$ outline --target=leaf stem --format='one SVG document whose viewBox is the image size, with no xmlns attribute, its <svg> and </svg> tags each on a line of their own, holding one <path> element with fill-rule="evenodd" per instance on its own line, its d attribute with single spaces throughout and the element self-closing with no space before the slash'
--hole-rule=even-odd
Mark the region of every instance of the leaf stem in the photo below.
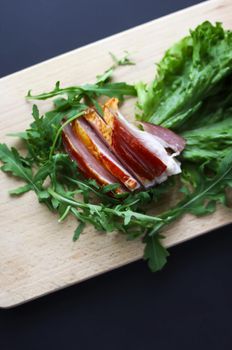
<svg viewBox="0 0 232 350">
<path fill-rule="evenodd" d="M 52 145 L 50 149 L 49 158 L 50 161 L 54 152 L 57 141 L 63 129 L 66 125 L 70 123 L 77 118 L 84 114 L 84 111 L 83 111 L 78 114 L 70 118 L 62 124 L 60 128 L 58 130 L 55 137 Z"/>
<path fill-rule="evenodd" d="M 59 223 L 63 221 L 67 216 L 71 208 L 70 204 L 68 207 L 67 205 L 67 207 L 63 214 L 59 219 L 58 221 Z"/>
<path fill-rule="evenodd" d="M 48 191 L 52 197 L 53 197 L 63 202 L 73 206 L 78 207 L 82 209 L 86 209 L 86 208 L 101 212 L 101 211 L 105 210 L 103 211 L 107 213 L 113 214 L 120 217 L 124 217 L 128 215 L 128 211 L 125 210 L 123 211 L 116 210 L 113 208 L 104 207 L 104 208 L 100 205 L 91 204 L 89 203 L 85 203 L 71 199 L 54 191 L 52 188 L 49 188 Z M 146 221 L 147 223 L 162 222 L 163 220 L 164 219 L 154 216 L 147 215 L 132 211 L 130 211 L 130 215 L 135 218 L 141 221 Z"/>
<path fill-rule="evenodd" d="M 26 99 L 29 100 L 43 100 L 48 99 L 55 96 L 59 95 L 63 93 L 63 94 L 67 93 L 74 92 L 77 94 L 79 94 L 83 92 L 82 88 L 78 86 L 71 86 L 73 87 L 63 88 L 58 88 L 46 93 L 47 92 L 36 95 L 31 95 L 29 90 L 28 96 L 27 94 Z"/>
</svg>

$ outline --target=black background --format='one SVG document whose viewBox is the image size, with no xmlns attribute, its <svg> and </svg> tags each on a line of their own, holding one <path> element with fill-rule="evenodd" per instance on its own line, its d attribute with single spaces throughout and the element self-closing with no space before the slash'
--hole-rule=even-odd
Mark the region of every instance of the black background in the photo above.
<svg viewBox="0 0 232 350">
<path fill-rule="evenodd" d="M 144 262 L 140 261 L 77 285 L 13 309 L 0 310 L 0 350 L 29 349 L 153 349 L 232 349 L 232 329 L 231 325 L 232 291 L 231 273 L 232 263 L 232 244 L 231 225 L 204 236 L 171 249 L 171 254 L 168 265 L 162 272 L 154 274 L 150 273 Z M 6 1 L 0 0 L 0 75 L 2 76 L 88 43 L 199 2 L 192 0 L 170 0 L 156 1 L 152 0 L 134 1 L 123 0 L 111 1 L 64 0 L 50 1 Z"/>
</svg>

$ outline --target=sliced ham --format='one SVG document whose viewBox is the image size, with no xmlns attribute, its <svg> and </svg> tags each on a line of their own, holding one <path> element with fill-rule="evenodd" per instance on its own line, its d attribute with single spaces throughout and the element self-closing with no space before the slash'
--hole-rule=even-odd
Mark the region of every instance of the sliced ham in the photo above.
<svg viewBox="0 0 232 350">
<path fill-rule="evenodd" d="M 152 186 L 165 180 L 167 176 L 177 174 L 181 172 L 179 162 L 169 155 L 163 141 L 150 133 L 140 130 L 129 122 L 121 115 L 117 109 L 117 99 L 111 99 L 103 106 L 104 114 L 104 118 L 98 115 L 97 111 L 92 110 L 84 116 L 86 119 L 117 157 L 127 168 L 142 184 L 146 188 Z"/>
<path fill-rule="evenodd" d="M 70 124 L 66 126 L 63 131 L 63 142 L 67 151 L 73 159 L 77 161 L 80 169 L 87 177 L 95 179 L 99 184 L 103 185 L 121 182 L 118 192 L 124 192 L 125 190 L 134 191 L 143 187 L 148 188 L 156 184 L 165 181 L 167 177 L 181 172 L 180 163 L 174 158 L 185 148 L 185 140 L 168 129 L 148 123 L 141 123 L 143 130 L 128 122 L 118 110 L 118 99 L 112 98 L 106 102 L 103 107 L 103 116 L 99 115 L 97 111 L 93 108 L 87 109 L 83 117 L 78 118 Z M 170 149 L 175 153 L 171 154 Z"/>
<path fill-rule="evenodd" d="M 77 161 L 79 168 L 86 177 L 94 179 L 101 185 L 106 185 L 116 183 L 118 183 L 118 179 L 115 177 L 97 161 L 95 157 L 89 152 L 82 142 L 76 135 L 71 124 L 69 124 L 64 127 L 62 136 L 63 138 L 63 143 L 67 152 L 68 152 L 70 156 L 73 160 Z M 126 192 L 125 191 L 122 185 L 115 191 L 118 193 Z"/>
<path fill-rule="evenodd" d="M 119 132 L 116 133 L 114 138 L 116 143 L 118 137 L 123 134 L 122 130 L 124 129 L 131 137 L 131 143 L 127 138 L 127 143 L 131 148 L 134 154 L 138 156 L 141 161 L 146 164 L 147 169 L 149 169 L 152 179 L 146 176 L 143 182 L 145 187 L 151 186 L 157 183 L 163 182 L 168 176 L 177 174 L 181 172 L 180 164 L 174 157 L 169 155 L 163 144 L 155 137 L 151 134 L 145 131 L 140 130 L 136 127 L 130 123 L 118 112 L 115 116 L 114 130 L 116 130 L 115 126 L 118 122 L 120 125 Z M 152 180 L 150 182 L 145 180 Z"/>
<path fill-rule="evenodd" d="M 141 187 L 137 179 L 134 178 L 123 166 L 116 157 L 109 149 L 106 145 L 98 136 L 87 122 L 83 117 L 76 119 L 73 123 L 73 127 L 75 131 L 76 135 L 86 147 L 88 150 L 102 165 L 106 169 L 128 188 L 131 192 Z"/>
<path fill-rule="evenodd" d="M 173 150 L 174 152 L 179 153 L 185 148 L 186 142 L 183 138 L 175 133 L 169 129 L 156 125 L 146 122 L 141 122 L 138 124 L 142 125 L 143 129 L 154 136 L 163 144 L 165 148 L 169 148 Z"/>
<path fill-rule="evenodd" d="M 160 176 L 166 169 L 165 163 L 161 159 L 160 154 L 160 146 L 161 145 L 157 144 L 157 148 L 153 147 L 153 152 L 151 152 L 148 138 L 150 138 L 149 134 L 146 135 L 145 132 L 142 132 L 124 119 L 119 112 L 114 115 L 114 120 L 112 138 L 112 146 L 116 153 L 120 152 L 120 148 L 129 148 L 134 159 L 136 159 L 136 164 L 134 167 L 134 171 L 138 172 L 137 171 L 138 164 L 144 171 L 144 177 L 151 179 L 154 177 Z"/>
</svg>

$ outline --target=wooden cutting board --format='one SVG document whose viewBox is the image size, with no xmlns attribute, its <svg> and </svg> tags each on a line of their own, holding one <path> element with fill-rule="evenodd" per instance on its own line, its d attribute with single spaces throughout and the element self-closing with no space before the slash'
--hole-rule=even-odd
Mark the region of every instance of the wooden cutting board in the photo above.
<svg viewBox="0 0 232 350">
<path fill-rule="evenodd" d="M 75 222 L 71 220 L 61 224 L 57 223 L 57 217 L 49 212 L 46 208 L 38 203 L 34 193 L 29 193 L 18 199 L 9 197 L 7 190 L 16 187 L 19 183 L 14 179 L 0 172 L 0 220 L 1 224 L 0 239 L 0 307 L 10 307 L 84 280 L 141 258 L 143 251 L 143 247 L 140 241 L 127 242 L 120 234 L 102 234 L 95 232 L 92 228 L 88 228 L 77 243 L 72 243 L 72 238 Z M 126 50 L 131 51 L 136 66 L 121 67 L 116 74 L 116 80 L 120 81 L 134 82 L 139 80 L 150 81 L 154 75 L 154 62 L 158 61 L 169 46 L 188 33 L 188 28 L 193 28 L 204 20 L 219 21 L 227 28 L 232 28 L 232 0 L 213 0 L 178 12 L 134 28 L 70 52 L 3 78 L 0 81 L 0 109 L 1 113 L 0 140 L 20 148 L 20 144 L 5 135 L 10 132 L 21 131 L 27 127 L 31 120 L 31 104 L 26 102 L 24 97 L 28 89 L 32 88 L 35 93 L 51 89 L 56 81 L 60 80 L 64 86 L 94 81 L 96 75 L 104 71 L 112 63 L 108 54 L 109 50 L 119 56 Z M 198 219 L 189 215 L 174 224 L 165 232 L 166 236 L 165 243 L 168 247 L 197 236 L 222 225 L 232 222 L 231 212 L 224 208 L 220 208 L 214 215 Z M 132 103 L 126 103 L 123 110 L 133 116 L 134 109 Z M 50 103 L 39 103 L 42 112 L 49 109 Z"/>
</svg>

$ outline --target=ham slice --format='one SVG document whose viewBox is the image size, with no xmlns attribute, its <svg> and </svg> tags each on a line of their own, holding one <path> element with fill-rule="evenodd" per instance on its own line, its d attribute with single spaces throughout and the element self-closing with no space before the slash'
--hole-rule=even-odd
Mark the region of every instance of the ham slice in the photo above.
<svg viewBox="0 0 232 350">
<path fill-rule="evenodd" d="M 142 125 L 144 131 L 148 132 L 154 136 L 163 144 L 165 148 L 169 148 L 171 149 L 178 154 L 185 148 L 186 142 L 183 138 L 175 133 L 169 129 L 156 125 L 146 122 L 141 122 L 138 124 Z"/>
<path fill-rule="evenodd" d="M 85 145 L 88 150 L 102 166 L 106 169 L 121 182 L 131 191 L 135 190 L 141 187 L 139 183 L 123 166 L 116 157 L 109 149 L 103 141 L 102 141 L 83 117 L 76 119 L 73 123 L 73 127 L 78 138 Z"/>
<path fill-rule="evenodd" d="M 180 173 L 181 172 L 179 162 L 169 155 L 162 140 L 145 131 L 140 130 L 125 119 L 119 112 L 117 108 L 117 99 L 111 99 L 103 107 L 104 114 L 103 119 L 93 108 L 86 113 L 85 118 L 117 157 L 127 168 L 142 184 L 146 188 L 152 186 L 156 183 L 163 182 L 168 176 Z"/>
<path fill-rule="evenodd" d="M 118 183 L 118 179 L 111 174 L 110 174 L 108 170 L 104 168 L 88 150 L 84 145 L 79 138 L 77 138 L 75 133 L 71 124 L 69 124 L 64 127 L 62 136 L 64 145 L 66 150 L 70 157 L 78 163 L 79 168 L 86 177 L 94 179 L 101 185 L 106 185 L 116 183 Z M 124 186 L 119 186 L 115 193 L 121 193 L 125 192 Z"/>
<path fill-rule="evenodd" d="M 121 193 L 127 190 L 132 191 L 143 188 L 148 188 L 158 183 L 165 181 L 167 177 L 181 172 L 180 163 L 174 158 L 185 148 L 185 140 L 168 129 L 148 123 L 140 123 L 144 130 L 141 130 L 136 126 L 128 122 L 118 110 L 118 99 L 112 98 L 106 102 L 103 107 L 103 116 L 99 115 L 97 111 L 93 108 L 87 109 L 83 117 L 77 118 L 70 124 L 64 127 L 63 134 L 63 142 L 66 149 L 70 156 L 77 162 L 80 169 L 87 177 L 95 179 L 99 184 L 104 185 L 121 182 L 117 192 Z"/>
</svg>

